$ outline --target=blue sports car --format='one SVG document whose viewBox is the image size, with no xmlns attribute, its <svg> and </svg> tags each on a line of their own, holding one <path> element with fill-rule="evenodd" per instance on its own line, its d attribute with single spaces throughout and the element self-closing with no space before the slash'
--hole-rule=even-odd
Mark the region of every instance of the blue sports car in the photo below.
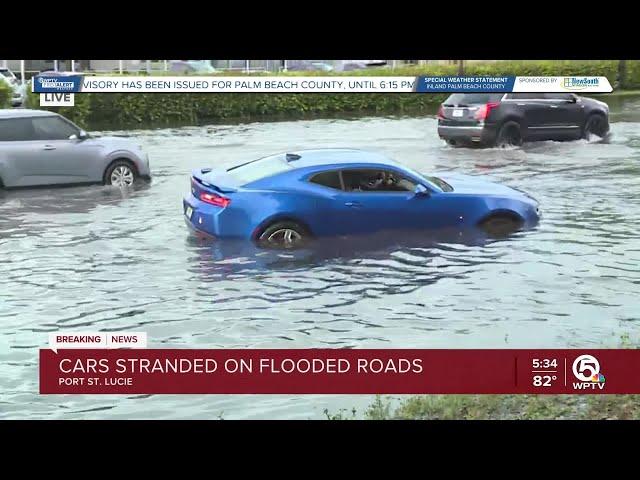
<svg viewBox="0 0 640 480">
<path fill-rule="evenodd" d="M 226 169 L 205 168 L 192 171 L 190 193 L 182 200 L 186 224 L 202 236 L 216 238 L 241 238 L 251 240 L 264 247 L 281 248 L 301 247 L 313 238 L 363 234 L 392 230 L 436 229 L 479 227 L 492 236 L 503 236 L 520 229 L 534 226 L 539 221 L 538 202 L 526 193 L 475 177 L 456 174 L 423 175 L 396 162 L 381 154 L 352 149 L 318 149 L 272 155 Z"/>
</svg>

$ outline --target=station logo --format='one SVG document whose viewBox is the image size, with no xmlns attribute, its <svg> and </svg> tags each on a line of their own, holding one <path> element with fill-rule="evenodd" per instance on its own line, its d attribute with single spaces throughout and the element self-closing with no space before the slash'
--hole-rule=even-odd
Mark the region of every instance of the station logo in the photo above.
<svg viewBox="0 0 640 480">
<path fill-rule="evenodd" d="M 56 78 L 47 78 L 39 77 L 38 81 L 41 87 L 44 88 L 58 91 L 59 92 L 68 92 L 73 91 L 74 82 L 70 81 L 66 81 Z"/>
<path fill-rule="evenodd" d="M 33 86 L 33 91 L 36 93 L 72 93 L 81 91 L 82 81 L 82 75 L 76 75 L 54 76 L 39 75 L 34 79 Z"/>
<path fill-rule="evenodd" d="M 605 385 L 605 376 L 600 371 L 600 365 L 598 360 L 592 355 L 585 354 L 577 357 L 573 363 L 572 368 L 573 374 L 579 381 L 573 383 L 573 388 L 579 390 L 586 390 L 590 389 L 594 390 L 598 389 L 603 390 Z"/>
<path fill-rule="evenodd" d="M 579 90 L 596 87 L 600 87 L 600 79 L 592 77 L 563 77 L 562 81 L 562 85 L 564 89 L 572 91 Z"/>
</svg>

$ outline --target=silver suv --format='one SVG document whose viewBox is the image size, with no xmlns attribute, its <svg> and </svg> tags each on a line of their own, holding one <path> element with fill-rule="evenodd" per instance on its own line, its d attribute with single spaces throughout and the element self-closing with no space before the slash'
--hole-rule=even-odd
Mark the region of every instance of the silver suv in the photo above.
<svg viewBox="0 0 640 480">
<path fill-rule="evenodd" d="M 151 179 L 148 156 L 140 146 L 129 140 L 115 137 L 92 137 L 70 121 L 58 114 L 47 111 L 22 109 L 16 110 L 0 109 L 0 187 L 22 187 L 48 185 L 99 183 L 121 187 L 131 185 L 140 179 Z"/>
</svg>

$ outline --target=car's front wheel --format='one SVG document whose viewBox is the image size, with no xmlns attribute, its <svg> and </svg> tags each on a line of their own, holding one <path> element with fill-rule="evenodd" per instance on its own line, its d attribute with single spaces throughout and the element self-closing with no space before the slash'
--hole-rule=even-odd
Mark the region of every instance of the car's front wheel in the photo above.
<svg viewBox="0 0 640 480">
<path fill-rule="evenodd" d="M 298 223 L 291 221 L 277 222 L 267 227 L 259 236 L 257 240 L 258 245 L 264 248 L 283 249 L 294 249 L 302 247 L 310 241 L 310 235 L 307 229 Z"/>
<path fill-rule="evenodd" d="M 588 117 L 583 130 L 583 138 L 588 139 L 591 135 L 595 135 L 603 139 L 607 135 L 609 128 L 608 123 L 603 115 L 597 114 L 593 114 Z"/>
<path fill-rule="evenodd" d="M 501 127 L 497 136 L 496 142 L 496 146 L 498 147 L 521 146 L 523 141 L 522 138 L 522 134 L 520 125 L 514 121 L 507 121 Z"/>
<path fill-rule="evenodd" d="M 481 222 L 479 226 L 488 236 L 499 238 L 507 236 L 515 232 L 521 228 L 523 223 L 521 219 L 517 218 L 513 215 L 505 214 L 495 214 Z"/>
<path fill-rule="evenodd" d="M 105 184 L 122 188 L 133 185 L 137 179 L 138 176 L 135 168 L 129 161 L 119 160 L 110 165 L 105 174 Z"/>
</svg>

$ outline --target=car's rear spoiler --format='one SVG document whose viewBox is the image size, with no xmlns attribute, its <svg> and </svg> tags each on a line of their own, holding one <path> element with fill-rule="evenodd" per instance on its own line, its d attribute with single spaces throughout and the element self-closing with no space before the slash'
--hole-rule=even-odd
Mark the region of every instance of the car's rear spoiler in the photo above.
<svg viewBox="0 0 640 480">
<path fill-rule="evenodd" d="M 220 169 L 203 168 L 192 170 L 192 178 L 202 186 L 223 193 L 231 193 L 237 191 L 239 187 L 237 180 L 226 172 L 226 170 Z"/>
</svg>

